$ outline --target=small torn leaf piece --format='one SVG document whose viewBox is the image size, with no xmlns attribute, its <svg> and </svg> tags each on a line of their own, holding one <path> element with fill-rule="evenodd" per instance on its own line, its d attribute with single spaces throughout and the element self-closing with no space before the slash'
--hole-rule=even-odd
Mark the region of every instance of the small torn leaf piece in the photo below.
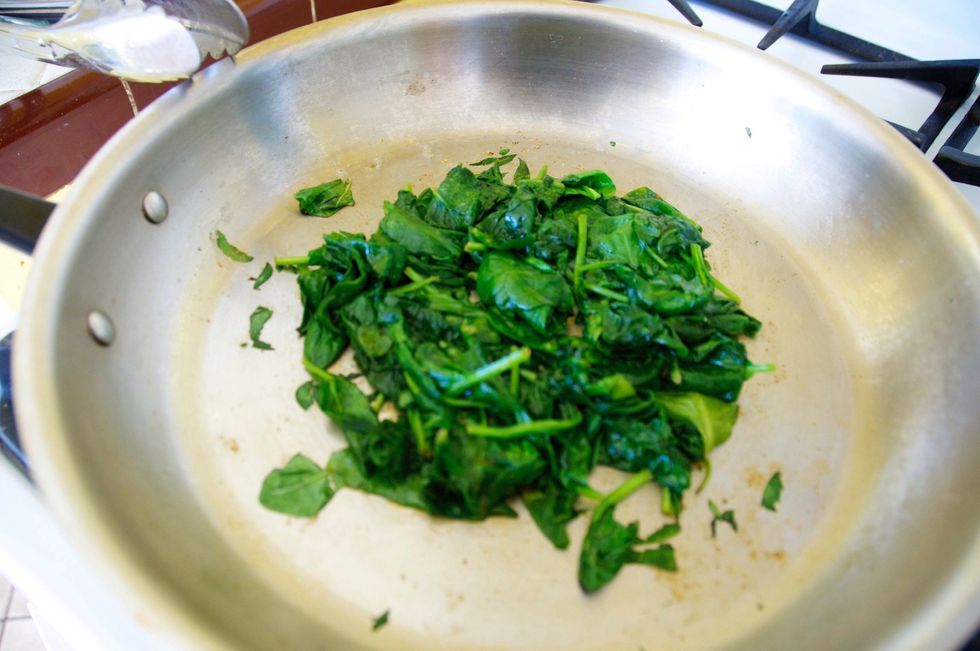
<svg viewBox="0 0 980 651">
<path fill-rule="evenodd" d="M 513 175 L 513 181 L 515 184 L 521 181 L 527 181 L 530 177 L 530 171 L 526 163 L 523 159 L 518 159 L 519 163 L 518 166 Z"/>
<path fill-rule="evenodd" d="M 325 217 L 330 217 L 344 207 L 356 205 L 352 194 L 352 183 L 338 178 L 319 185 L 299 190 L 293 197 L 298 201 L 300 211 L 305 215 Z"/>
<path fill-rule="evenodd" d="M 266 282 L 270 279 L 273 273 L 273 269 L 271 265 L 267 262 L 258 276 L 257 276 L 253 285 L 253 289 L 257 290 Z"/>
<path fill-rule="evenodd" d="M 388 623 L 390 612 L 390 610 L 386 610 L 379 616 L 374 619 L 372 625 L 372 631 L 376 631 L 383 627 Z"/>
<path fill-rule="evenodd" d="M 237 262 L 249 262 L 253 260 L 253 257 L 230 243 L 225 236 L 220 230 L 215 230 L 215 236 L 216 244 L 219 250 L 230 259 Z"/>
<path fill-rule="evenodd" d="M 253 312 L 250 316 L 249 334 L 252 342 L 252 347 L 262 350 L 273 350 L 272 346 L 260 339 L 262 330 L 267 321 L 272 317 L 273 311 L 267 307 L 259 306 Z"/>
<path fill-rule="evenodd" d="M 308 381 L 297 388 L 295 395 L 297 402 L 305 411 L 314 403 L 316 396 L 316 384 L 312 381 Z"/>
<path fill-rule="evenodd" d="M 674 537 L 680 533 L 681 529 L 679 523 L 668 523 L 650 535 L 643 539 L 643 543 L 657 543 Z"/>
<path fill-rule="evenodd" d="M 730 525 L 735 532 L 737 532 L 738 528 L 733 509 L 721 512 L 717 505 L 711 500 L 709 500 L 708 505 L 713 517 L 710 525 L 712 537 L 716 537 L 716 526 L 719 521 L 726 522 Z"/>
<path fill-rule="evenodd" d="M 500 156 L 491 156 L 470 164 L 472 167 L 495 165 L 499 167 L 511 162 L 517 155 L 509 153 L 509 150 L 500 150 Z"/>
<path fill-rule="evenodd" d="M 776 511 L 776 504 L 780 499 L 783 486 L 781 478 L 781 472 L 776 472 L 769 480 L 764 490 L 761 503 L 764 508 L 774 512 Z"/>
<path fill-rule="evenodd" d="M 317 514 L 327 503 L 334 494 L 327 472 L 310 459 L 302 454 L 295 454 L 283 468 L 274 470 L 268 474 L 263 482 L 259 498 L 260 503 L 268 509 L 300 517 L 311 517 Z"/>
</svg>

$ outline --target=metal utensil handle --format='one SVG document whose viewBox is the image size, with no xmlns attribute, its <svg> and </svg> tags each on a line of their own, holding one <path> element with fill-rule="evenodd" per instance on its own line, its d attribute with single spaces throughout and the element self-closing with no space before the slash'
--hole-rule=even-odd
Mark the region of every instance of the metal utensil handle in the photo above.
<svg viewBox="0 0 980 651">
<path fill-rule="evenodd" d="M 32 252 L 35 244 L 49 216 L 55 207 L 53 203 L 8 187 L 0 186 L 0 240 L 28 254 Z"/>
<path fill-rule="evenodd" d="M 11 357 L 12 333 L 0 340 L 0 452 L 19 470 L 25 475 L 30 477 L 30 464 L 22 448 L 14 419 L 13 399 L 11 377 Z"/>
<path fill-rule="evenodd" d="M 0 240 L 26 253 L 31 253 L 48 217 L 54 208 L 54 204 L 34 196 L 0 186 Z M 13 332 L 0 340 L 0 452 L 23 474 L 30 477 L 30 465 L 21 445 L 14 418 L 13 391 L 11 377 L 11 359 Z"/>
</svg>

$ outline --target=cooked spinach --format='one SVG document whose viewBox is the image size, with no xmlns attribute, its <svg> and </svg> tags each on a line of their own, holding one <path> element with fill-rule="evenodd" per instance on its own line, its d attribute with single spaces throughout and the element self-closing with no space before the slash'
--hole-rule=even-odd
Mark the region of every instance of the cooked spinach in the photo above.
<svg viewBox="0 0 980 651">
<path fill-rule="evenodd" d="M 381 615 L 377 617 L 372 620 L 372 631 L 376 631 L 383 627 L 387 624 L 389 620 L 390 610 L 385 610 Z"/>
<path fill-rule="evenodd" d="M 259 275 L 255 279 L 253 286 L 253 289 L 258 289 L 270 279 L 273 274 L 273 269 L 270 263 L 266 263 L 263 268 Z"/>
<path fill-rule="evenodd" d="M 352 182 L 339 179 L 335 179 L 328 182 L 299 190 L 294 196 L 298 203 L 300 211 L 305 215 L 325 217 L 330 217 L 344 207 L 355 205 L 352 190 Z"/>
<path fill-rule="evenodd" d="M 771 511 L 776 511 L 776 504 L 780 499 L 783 486 L 780 472 L 775 472 L 769 480 L 764 490 L 761 503 L 763 507 Z"/>
<path fill-rule="evenodd" d="M 272 471 L 264 480 L 259 497 L 260 503 L 269 509 L 296 516 L 311 517 L 316 514 L 325 506 L 332 496 L 333 492 L 327 472 L 306 456 L 297 453 L 283 468 Z"/>
<path fill-rule="evenodd" d="M 710 525 L 712 538 L 716 537 L 716 528 L 718 522 L 726 522 L 732 527 L 733 531 L 737 532 L 738 528 L 733 509 L 722 512 L 716 504 L 711 499 L 708 502 L 709 509 L 713 516 Z"/>
<path fill-rule="evenodd" d="M 580 586 L 585 593 L 595 592 L 610 582 L 625 564 L 631 563 L 647 565 L 670 571 L 676 571 L 677 567 L 673 547 L 669 544 L 662 544 L 654 548 L 638 549 L 639 546 L 655 543 L 668 538 L 679 532 L 679 526 L 662 528 L 647 538 L 642 540 L 638 535 L 639 525 L 637 521 L 624 526 L 613 518 L 614 507 L 629 495 L 654 479 L 652 473 L 646 470 L 632 476 L 616 489 L 603 498 L 595 508 L 580 554 L 578 576 Z"/>
<path fill-rule="evenodd" d="M 741 310 L 738 297 L 715 277 L 703 253 L 709 246 L 696 223 L 645 186 L 620 196 L 608 174 L 596 169 L 556 179 L 544 169 L 534 175 L 522 159 L 508 184 L 503 169 L 516 155 L 502 149 L 498 155 L 451 169 L 438 187 L 415 192 L 409 185 L 384 205 L 379 230 L 369 236 L 332 231 L 307 254 L 275 259 L 276 268 L 295 272 L 304 313 L 297 328 L 304 341 L 304 365 L 311 379 L 295 392 L 304 409 L 314 403 L 339 427 L 348 447 L 332 454 L 323 473 L 334 486 L 358 489 L 436 516 L 469 520 L 514 516 L 517 497 L 555 548 L 569 548 L 568 522 L 592 510 L 579 561 L 579 584 L 590 593 L 609 583 L 626 563 L 676 570 L 674 547 L 664 542 L 681 531 L 677 522 L 695 467 L 709 467 L 709 454 L 732 435 L 740 387 L 753 374 L 771 368 L 750 363 L 740 338 L 757 334 L 761 323 Z M 660 489 L 661 510 L 673 521 L 643 539 L 637 522 L 623 525 L 613 517 L 618 502 L 651 483 Z M 630 474 L 623 485 L 605 495 L 590 485 L 590 474 L 600 464 Z M 363 378 L 356 381 L 331 372 L 332 364 L 349 349 Z M 711 502 L 714 520 L 736 525 L 733 511 L 719 512 Z M 309 511 L 304 493 L 295 493 L 297 502 Z"/>
<path fill-rule="evenodd" d="M 272 346 L 260 339 L 262 330 L 273 314 L 272 310 L 266 307 L 259 306 L 250 315 L 249 335 L 253 347 L 262 350 L 272 350 Z"/>
<path fill-rule="evenodd" d="M 218 249 L 229 258 L 237 262 L 251 262 L 254 258 L 248 254 L 231 244 L 220 230 L 215 230 L 215 239 Z"/>
</svg>

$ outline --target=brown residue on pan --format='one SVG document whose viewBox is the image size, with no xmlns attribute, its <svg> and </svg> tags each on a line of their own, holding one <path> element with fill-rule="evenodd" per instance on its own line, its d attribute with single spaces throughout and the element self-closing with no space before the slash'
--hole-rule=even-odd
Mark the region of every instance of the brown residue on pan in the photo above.
<svg viewBox="0 0 980 651">
<path fill-rule="evenodd" d="M 747 470 L 745 477 L 748 485 L 753 488 L 764 488 L 768 481 L 768 478 L 757 468 L 751 468 Z"/>
</svg>

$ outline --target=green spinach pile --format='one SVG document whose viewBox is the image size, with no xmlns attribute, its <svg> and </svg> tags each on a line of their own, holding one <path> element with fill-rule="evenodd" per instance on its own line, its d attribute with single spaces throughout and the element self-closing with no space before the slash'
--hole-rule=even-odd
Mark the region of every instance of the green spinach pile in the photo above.
<svg viewBox="0 0 980 651">
<path fill-rule="evenodd" d="M 710 272 L 701 227 L 645 186 L 617 197 L 614 182 L 599 169 L 553 179 L 544 169 L 534 177 L 521 159 L 508 184 L 501 169 L 516 157 L 505 151 L 472 165 L 452 168 L 438 187 L 415 194 L 410 186 L 385 205 L 380 228 L 370 236 L 333 231 L 306 256 L 276 259 L 277 268 L 295 271 L 304 310 L 299 330 L 304 339 L 304 364 L 312 379 L 295 394 L 304 409 L 314 403 L 341 429 L 349 447 L 333 454 L 324 469 L 301 454 L 266 478 L 259 500 L 269 508 L 299 516 L 315 515 L 341 486 L 358 489 L 437 516 L 476 521 L 493 516 L 515 516 L 514 501 L 520 498 L 544 535 L 560 550 L 569 546 L 567 524 L 585 510 L 592 512 L 579 563 L 579 583 L 586 593 L 601 589 L 629 562 L 676 570 L 674 550 L 666 540 L 681 530 L 676 521 L 643 538 L 638 523 L 623 524 L 614 518 L 617 503 L 649 483 L 659 486 L 663 513 L 677 518 L 697 464 L 710 472 L 709 453 L 729 438 L 738 412 L 736 400 L 747 377 L 768 367 L 751 365 L 739 337 L 756 335 L 761 324 L 739 308 L 739 299 Z M 606 495 L 589 486 L 590 473 L 601 464 L 630 474 L 624 483 Z M 329 371 L 348 347 L 370 389 L 366 394 L 352 379 Z M 378 417 L 385 404 L 397 409 L 397 420 Z"/>
</svg>

